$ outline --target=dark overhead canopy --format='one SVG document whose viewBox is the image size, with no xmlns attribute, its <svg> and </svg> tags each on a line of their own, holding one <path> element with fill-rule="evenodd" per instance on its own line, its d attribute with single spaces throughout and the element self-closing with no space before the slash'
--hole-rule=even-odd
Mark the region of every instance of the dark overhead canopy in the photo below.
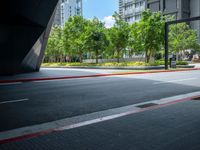
<svg viewBox="0 0 200 150">
<path fill-rule="evenodd" d="M 8 0 L 5 2 L 1 2 L 0 9 L 0 45 L 1 49 L 0 58 L 0 74 L 12 74 L 21 72 L 34 71 L 38 71 L 40 67 L 43 57 L 44 51 L 53 19 L 54 11 L 59 0 Z"/>
</svg>

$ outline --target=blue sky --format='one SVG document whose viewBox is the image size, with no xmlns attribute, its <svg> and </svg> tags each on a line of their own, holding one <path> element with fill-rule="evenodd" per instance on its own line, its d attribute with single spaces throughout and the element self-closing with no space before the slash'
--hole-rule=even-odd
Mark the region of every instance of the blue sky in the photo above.
<svg viewBox="0 0 200 150">
<path fill-rule="evenodd" d="M 115 11 L 118 11 L 118 0 L 83 0 L 83 16 L 88 19 L 93 18 L 95 16 L 102 20 L 106 17 L 111 16 L 112 16 Z"/>
</svg>

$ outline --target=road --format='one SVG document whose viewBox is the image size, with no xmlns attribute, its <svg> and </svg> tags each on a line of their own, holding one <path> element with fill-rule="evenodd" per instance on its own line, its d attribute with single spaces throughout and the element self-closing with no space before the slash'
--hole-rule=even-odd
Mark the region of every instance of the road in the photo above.
<svg viewBox="0 0 200 150">
<path fill-rule="evenodd" d="M 0 84 L 0 121 L 1 119 L 0 128 L 1 132 L 55 121 L 67 118 L 71 118 L 82 115 L 82 116 L 97 112 L 112 110 L 155 100 L 159 100 L 163 98 L 171 97 L 200 91 L 200 71 L 187 71 L 183 72 L 163 73 L 150 74 L 130 75 L 103 77 L 76 79 L 41 81 L 7 84 Z M 130 142 L 135 138 L 141 138 L 145 133 L 143 132 L 155 133 L 156 137 L 163 136 L 165 132 L 159 133 L 157 132 L 166 126 L 169 132 L 169 127 L 176 126 L 181 122 L 191 121 L 191 118 L 196 118 L 197 116 L 192 110 L 196 109 L 199 114 L 197 109 L 200 105 L 197 101 L 192 103 L 184 102 L 180 104 L 176 104 L 170 107 L 162 108 L 148 112 L 148 111 L 134 115 L 122 117 L 118 119 L 112 119 L 94 125 L 86 126 L 68 131 L 64 131 L 63 133 L 67 132 L 67 136 L 59 135 L 58 138 L 65 138 L 69 140 L 68 149 L 78 149 L 75 141 L 79 141 L 79 146 L 85 144 L 88 146 L 80 148 L 81 149 L 100 149 L 112 149 L 112 146 L 119 149 L 121 140 L 121 147 L 123 144 L 125 149 L 130 149 L 131 144 Z M 146 149 L 140 145 L 146 141 L 141 139 L 135 143 L 136 149 Z M 117 129 L 122 136 L 117 138 L 115 142 L 109 143 L 109 137 L 115 139 Z M 55 138 L 61 133 L 54 133 L 56 134 L 47 135 L 45 140 L 49 139 L 59 140 Z M 99 144 L 96 143 L 88 144 L 91 139 L 85 135 L 90 135 L 95 132 L 94 142 L 99 142 Z M 185 116 L 189 116 L 185 119 L 181 115 L 184 111 L 186 106 L 188 110 L 192 109 L 190 113 Z M 152 146 L 157 149 L 164 147 L 155 147 L 155 143 L 159 141 L 159 139 L 151 142 L 147 149 Z M 137 131 L 134 136 L 130 139 L 128 131 Z M 180 122 L 173 122 L 174 118 L 173 117 L 176 113 Z M 167 117 L 164 124 L 159 124 L 163 121 L 163 117 Z M 192 124 L 184 124 L 183 129 Z M 78 74 L 84 74 L 84 71 L 79 70 Z M 71 70 L 71 74 L 76 75 L 77 72 L 72 72 L 75 70 Z M 194 126 L 197 133 L 199 132 L 199 128 Z M 97 73 L 95 69 L 91 74 Z M 195 123 L 195 124 L 200 122 L 199 118 Z M 100 144 L 105 142 L 105 145 L 98 145 Z M 86 139 L 83 142 L 79 139 Z M 134 127 L 129 125 L 134 123 Z M 121 139 L 126 138 L 125 142 Z M 155 124 L 150 122 L 154 120 Z M 164 140 L 170 139 L 170 136 Z M 41 136 L 40 140 L 45 137 Z M 143 131 L 141 128 L 145 126 Z M 163 142 L 164 138 L 159 142 Z M 157 127 L 157 122 L 160 122 Z M 59 71 L 55 73 L 58 75 Z M 80 131 L 82 134 L 78 135 Z M 6 149 L 6 147 L 1 148 Z"/>
</svg>

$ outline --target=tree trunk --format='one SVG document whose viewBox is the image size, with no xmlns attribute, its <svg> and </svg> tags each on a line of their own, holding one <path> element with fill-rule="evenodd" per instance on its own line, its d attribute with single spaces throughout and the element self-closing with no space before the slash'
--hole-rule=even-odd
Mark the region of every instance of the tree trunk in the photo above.
<svg viewBox="0 0 200 150">
<path fill-rule="evenodd" d="M 150 56 L 146 56 L 146 63 L 149 63 L 150 61 Z"/>
<path fill-rule="evenodd" d="M 96 50 L 96 64 L 98 64 L 98 50 Z"/>
<path fill-rule="evenodd" d="M 117 62 L 120 63 L 120 50 L 117 50 Z"/>
<path fill-rule="evenodd" d="M 150 58 L 148 54 L 148 51 L 146 51 L 145 54 L 145 62 L 148 63 L 149 63 Z"/>
<path fill-rule="evenodd" d="M 81 53 L 79 56 L 79 60 L 81 64 L 83 61 L 83 57 Z"/>
<path fill-rule="evenodd" d="M 131 48 L 129 51 L 129 58 L 133 58 L 133 54 Z"/>
<path fill-rule="evenodd" d="M 183 49 L 181 52 L 181 61 L 184 61 L 185 55 L 185 51 Z"/>
<path fill-rule="evenodd" d="M 176 52 L 176 61 L 179 61 L 179 54 L 180 53 Z"/>
<path fill-rule="evenodd" d="M 155 61 L 155 51 L 154 50 L 150 50 L 150 57 L 149 62 L 154 63 Z"/>
</svg>

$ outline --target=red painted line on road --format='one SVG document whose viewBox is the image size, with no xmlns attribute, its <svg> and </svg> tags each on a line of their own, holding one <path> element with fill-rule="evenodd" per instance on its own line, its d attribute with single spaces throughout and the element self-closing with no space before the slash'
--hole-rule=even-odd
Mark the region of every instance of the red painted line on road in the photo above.
<svg viewBox="0 0 200 150">
<path fill-rule="evenodd" d="M 44 135 L 49 134 L 54 132 L 54 129 L 49 129 L 49 130 L 38 132 L 30 134 L 26 134 L 21 136 L 11 138 L 0 140 L 0 145 L 3 144 L 14 142 L 17 142 L 32 138 L 34 138 Z"/>
<path fill-rule="evenodd" d="M 70 79 L 83 78 L 100 77 L 111 76 L 126 75 L 143 74 L 161 73 L 166 72 L 166 73 L 169 72 L 176 72 L 191 71 L 200 70 L 200 68 L 191 68 L 193 69 L 188 69 L 172 70 L 166 70 L 156 71 L 140 72 L 134 72 L 122 73 L 118 73 L 98 74 L 92 75 L 76 76 L 71 76 L 57 77 L 53 77 L 37 78 L 28 78 L 22 79 L 6 80 L 0 80 L 0 83 L 8 83 L 21 82 L 25 82 L 40 81 L 57 80 Z"/>
<path fill-rule="evenodd" d="M 89 120 L 87 121 L 74 124 L 53 129 L 46 130 L 39 132 L 29 134 L 21 135 L 23 136 L 14 137 L 6 139 L 4 139 L 0 140 L 0 145 L 3 144 L 14 142 L 22 141 L 27 139 L 34 138 L 45 135 L 55 132 L 60 132 L 62 131 L 71 129 L 76 128 L 83 126 L 86 126 L 92 124 L 98 123 L 100 122 L 109 120 L 119 118 L 125 116 L 134 114 L 151 110 L 153 110 L 165 107 L 182 102 L 188 101 L 198 97 L 200 96 L 192 96 L 194 97 L 182 98 L 184 99 L 179 99 L 169 102 L 162 104 L 157 105 L 145 108 L 139 109 L 141 110 L 134 111 L 130 111 L 114 115 L 113 114 L 113 119 L 111 116 L 110 118 L 106 120 L 102 119 L 101 121 L 101 119 L 95 122 L 96 121 L 93 121 L 98 119 Z M 108 117 L 110 116 L 105 116 Z"/>
<path fill-rule="evenodd" d="M 44 131 L 43 131 L 30 134 L 28 134 L 16 137 L 6 139 L 0 140 L 0 145 L 8 143 L 21 141 L 27 139 L 33 138 L 44 135 L 49 134 L 55 131 L 52 129 Z"/>
</svg>

